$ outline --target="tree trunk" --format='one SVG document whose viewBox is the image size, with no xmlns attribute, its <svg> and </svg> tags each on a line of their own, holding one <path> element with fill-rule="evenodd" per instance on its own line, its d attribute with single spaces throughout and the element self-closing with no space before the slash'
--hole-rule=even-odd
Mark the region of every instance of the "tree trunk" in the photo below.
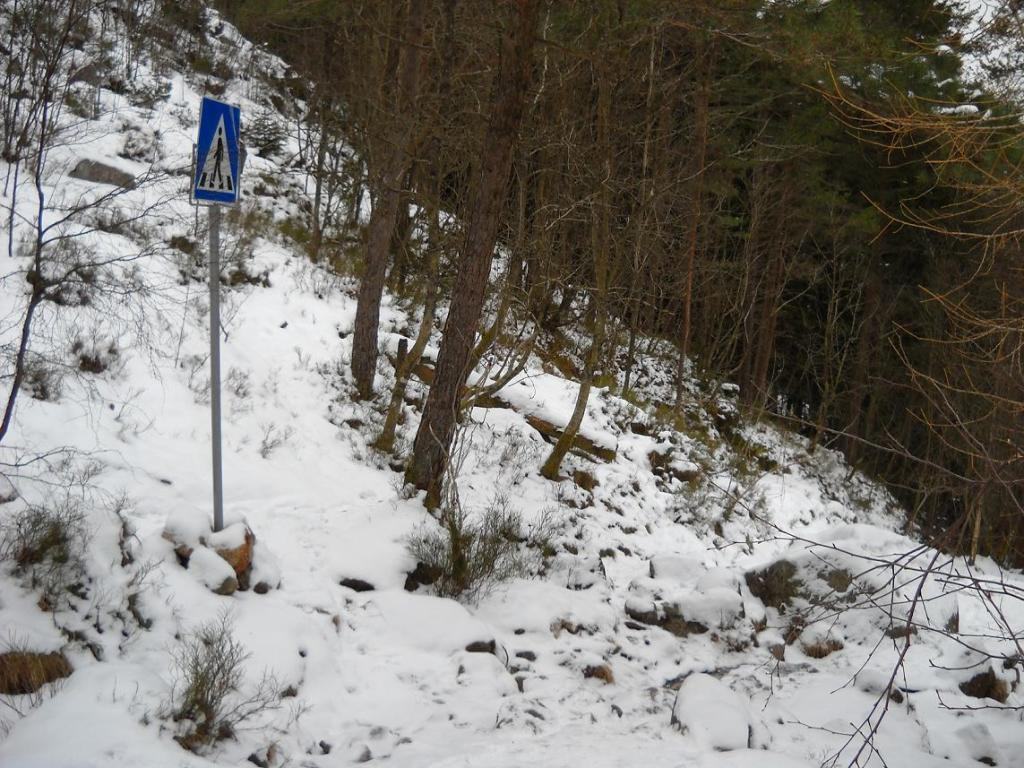
<svg viewBox="0 0 1024 768">
<path fill-rule="evenodd" d="M 407 472 L 407 480 L 427 492 L 427 506 L 435 507 L 439 504 L 442 481 L 457 421 L 461 392 L 469 372 L 468 367 L 483 306 L 493 255 L 502 204 L 510 170 L 513 146 L 518 134 L 530 72 L 532 48 L 540 0 L 517 0 L 514 27 L 504 35 L 490 121 L 477 170 L 473 198 L 469 207 L 466 233 L 434 378 L 414 444 L 413 456 Z"/>
<path fill-rule="evenodd" d="M 598 362 L 603 332 L 598 326 L 602 324 L 599 314 L 602 310 L 596 306 L 599 300 L 592 296 L 591 303 L 593 319 L 592 340 L 580 379 L 580 387 L 570 420 L 556 442 L 541 469 L 541 475 L 551 480 L 556 480 L 562 462 L 565 456 L 572 447 L 582 425 Z"/>
<path fill-rule="evenodd" d="M 611 187 L 614 175 L 612 159 L 613 153 L 609 136 L 613 74 L 603 59 L 595 74 L 598 90 L 596 124 L 596 142 L 601 171 L 598 181 L 596 203 L 592 209 L 591 243 L 594 280 L 588 311 L 590 316 L 591 340 L 580 382 L 580 388 L 570 420 L 541 469 L 542 476 L 556 480 L 562 460 L 572 446 L 582 424 L 604 340 L 606 303 L 611 265 L 611 214 L 612 202 Z"/>
<path fill-rule="evenodd" d="M 314 197 L 312 208 L 312 231 L 310 249 L 312 258 L 314 262 L 319 260 L 323 237 L 322 204 L 327 148 L 327 123 L 325 117 L 328 106 L 322 103 L 320 107 L 320 133 L 317 151 Z"/>
<path fill-rule="evenodd" d="M 418 333 L 412 348 L 402 359 L 401 354 L 396 362 L 396 379 L 382 431 L 375 445 L 379 451 L 389 452 L 393 449 L 395 434 L 410 375 L 420 360 L 429 340 L 433 326 L 435 309 L 440 288 L 436 280 L 429 283 L 423 309 L 423 314 Z M 432 202 L 428 248 L 428 271 L 436 274 L 439 265 L 440 237 L 440 228 L 435 198 Z"/>
<path fill-rule="evenodd" d="M 693 171 L 692 199 L 687 242 L 686 268 L 683 295 L 683 313 L 676 386 L 676 408 L 681 405 L 684 391 L 685 379 L 685 364 L 690 355 L 690 346 L 692 334 L 692 299 L 695 264 L 703 205 L 705 168 L 708 142 L 708 119 L 711 79 L 709 55 L 705 41 L 699 39 L 698 46 L 699 83 L 695 106 L 695 128 L 696 156 Z"/>
<path fill-rule="evenodd" d="M 369 224 L 364 273 L 359 289 L 353 337 L 352 370 L 359 396 L 364 399 L 371 399 L 378 352 L 378 325 L 389 250 L 402 191 L 402 184 L 409 163 L 408 144 L 414 125 L 410 115 L 417 97 L 426 0 L 410 0 L 406 44 L 401 68 L 398 107 L 392 119 L 396 129 L 391 130 L 392 142 Z"/>
</svg>

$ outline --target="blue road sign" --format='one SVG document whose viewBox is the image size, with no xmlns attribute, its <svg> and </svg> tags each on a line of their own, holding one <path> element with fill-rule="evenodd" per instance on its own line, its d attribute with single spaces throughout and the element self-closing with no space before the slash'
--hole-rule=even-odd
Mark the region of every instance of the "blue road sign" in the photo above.
<svg viewBox="0 0 1024 768">
<path fill-rule="evenodd" d="M 240 111 L 238 107 L 204 96 L 201 103 L 195 170 L 192 187 L 192 196 L 196 201 L 228 205 L 236 203 L 239 197 L 240 165 L 239 149 Z"/>
</svg>

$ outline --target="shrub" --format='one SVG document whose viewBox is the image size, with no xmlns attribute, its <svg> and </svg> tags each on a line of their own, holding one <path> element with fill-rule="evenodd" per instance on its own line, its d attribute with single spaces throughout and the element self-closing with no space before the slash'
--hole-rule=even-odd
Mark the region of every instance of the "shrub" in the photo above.
<svg viewBox="0 0 1024 768">
<path fill-rule="evenodd" d="M 249 141 L 261 157 L 271 157 L 277 154 L 282 150 L 286 136 L 286 130 L 278 121 L 272 110 L 265 107 L 259 111 L 248 125 L 247 134 Z"/>
<path fill-rule="evenodd" d="M 88 579 L 84 559 L 84 555 L 91 537 L 84 513 L 78 503 L 70 499 L 51 507 L 31 505 L 14 514 L 0 525 L 0 561 L 13 562 L 19 572 L 28 576 L 30 587 L 42 589 L 43 595 L 41 604 L 55 609 L 68 594 L 82 597 L 85 593 L 85 583 Z"/>
<path fill-rule="evenodd" d="M 104 343 L 94 338 L 90 343 L 86 343 L 83 339 L 79 338 L 72 343 L 71 352 L 77 359 L 77 366 L 80 371 L 99 375 L 105 371 L 116 362 L 120 354 L 116 341 L 111 340 Z"/>
<path fill-rule="evenodd" d="M 46 402 L 54 402 L 59 399 L 62 391 L 62 378 L 61 371 L 56 367 L 38 358 L 29 358 L 26 365 L 24 379 L 22 385 L 27 393 L 34 399 Z"/>
<path fill-rule="evenodd" d="M 457 502 L 450 502 L 443 507 L 440 520 L 441 528 L 422 528 L 407 540 L 408 551 L 418 562 L 437 575 L 434 587 L 437 595 L 475 602 L 499 583 L 528 573 L 527 563 L 520 552 L 519 543 L 523 541 L 521 515 L 511 508 L 504 497 L 498 497 L 477 516 L 469 516 Z"/>
<path fill-rule="evenodd" d="M 241 724 L 260 714 L 280 708 L 283 689 L 272 675 L 264 674 L 256 686 L 247 691 L 243 690 L 245 661 L 250 657 L 244 646 L 235 639 L 230 616 L 226 613 L 202 625 L 186 638 L 174 656 L 174 680 L 170 700 L 164 710 L 180 728 L 176 740 L 186 749 L 198 751 L 226 738 L 232 738 Z"/>
</svg>

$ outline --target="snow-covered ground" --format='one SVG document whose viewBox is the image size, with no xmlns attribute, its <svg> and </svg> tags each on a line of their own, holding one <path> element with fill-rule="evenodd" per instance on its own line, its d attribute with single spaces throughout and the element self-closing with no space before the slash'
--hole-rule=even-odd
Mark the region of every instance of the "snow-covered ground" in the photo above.
<svg viewBox="0 0 1024 768">
<path fill-rule="evenodd" d="M 139 82 L 169 82 L 169 95 L 147 108 L 104 90 L 102 118 L 75 122 L 74 137 L 49 153 L 46 192 L 53 206 L 97 193 L 95 185 L 67 175 L 81 158 L 100 161 L 138 175 L 153 167 L 165 175 L 116 199 L 121 209 L 147 212 L 135 225 L 84 237 L 94 250 L 139 257 L 115 267 L 122 282 L 133 272 L 148 290 L 82 307 L 46 307 L 32 345 L 56 372 L 48 400 L 23 394 L 0 458 L 8 462 L 55 450 L 51 458 L 10 471 L 23 495 L 0 505 L 0 522 L 14 520 L 30 504 L 75 506 L 85 516 L 84 581 L 51 605 L 40 604 L 41 589 L 10 561 L 0 562 L 0 642 L 41 652 L 63 649 L 75 671 L 37 696 L 0 696 L 0 767 L 49 767 L 282 765 L 323 767 L 385 761 L 394 766 L 670 766 L 787 768 L 849 762 L 871 736 L 860 764 L 902 766 L 1024 765 L 1021 693 L 1011 689 L 1005 703 L 965 696 L 959 685 L 990 665 L 972 646 L 1010 657 L 1013 643 L 989 639 L 1022 627 L 1024 579 L 982 561 L 969 569 L 906 538 L 888 496 L 845 466 L 840 455 L 768 426 L 739 423 L 727 398 L 717 404 L 718 421 L 695 400 L 684 432 L 604 389 L 594 390 L 582 434 L 616 454 L 611 462 L 571 454 L 560 483 L 538 475 L 548 447 L 527 416 L 562 425 L 568 420 L 578 386 L 532 364 L 500 394 L 513 408 L 474 409 L 460 445 L 458 486 L 462 505 L 473 513 L 496 503 L 520 512 L 527 532 L 544 530 L 546 548 L 528 551 L 533 569 L 465 605 L 404 586 L 416 563 L 406 547 L 409 536 L 439 526 L 384 458 L 369 448 L 380 405 L 352 403 L 347 375 L 355 286 L 310 262 L 267 222 L 249 239 L 229 227 L 227 246 L 253 281 L 224 288 L 224 473 L 227 522 L 245 521 L 257 535 L 253 580 L 270 588 L 214 595 L 227 565 L 198 542 L 211 516 L 206 296 L 201 262 L 169 245 L 174 237 L 205 242 L 185 190 L 199 99 L 195 76 L 142 70 Z M 182 726 L 167 717 L 175 689 L 175 658 L 198 627 L 226 618 L 248 655 L 242 697 L 268 673 L 286 695 L 199 756 L 174 741 Z M 24 260 L 3 256 L 3 343 L 13 340 L 24 295 Z M 747 576 L 785 558 L 798 585 L 781 608 Z M 381 323 L 387 347 L 414 325 L 397 303 L 386 297 Z M 276 161 L 249 155 L 246 179 L 294 180 Z M 244 206 L 279 221 L 293 212 L 285 202 L 250 194 Z M 1004 581 L 984 601 L 955 574 Z M 224 97 L 255 114 L 251 85 L 239 80 Z M 196 545 L 188 569 L 180 564 L 166 530 Z M 78 370 L 83 349 L 101 356 L 107 369 L 95 374 Z M 996 666 L 993 675 L 1015 690 L 1020 668 Z M 413 436 L 418 412 L 409 406 L 399 444 Z M 218 45 L 249 48 L 226 26 Z M 34 198 L 23 189 L 18 202 L 30 222 Z M 389 386 L 390 363 L 382 356 L 378 388 Z M 883 708 L 888 712 L 874 736 L 868 733 Z"/>
</svg>

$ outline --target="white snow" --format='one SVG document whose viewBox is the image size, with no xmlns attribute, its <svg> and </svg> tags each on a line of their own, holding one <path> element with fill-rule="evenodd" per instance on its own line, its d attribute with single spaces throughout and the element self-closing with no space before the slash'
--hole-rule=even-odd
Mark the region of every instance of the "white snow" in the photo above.
<svg viewBox="0 0 1024 768">
<path fill-rule="evenodd" d="M 673 718 L 686 735 L 690 736 L 703 746 L 720 751 L 737 750 L 752 746 L 753 720 L 743 700 L 733 691 L 717 679 L 706 674 L 696 673 L 686 677 L 679 689 L 673 711 Z"/>
<path fill-rule="evenodd" d="M 475 409 L 463 437 L 459 497 L 471 515 L 503 497 L 531 530 L 545 529 L 550 550 L 533 574 L 501 584 L 472 605 L 402 588 L 416 564 L 405 547 L 412 532 L 438 525 L 369 443 L 382 420 L 376 406 L 352 401 L 345 376 L 355 309 L 352 282 L 313 264 L 268 224 L 248 241 L 228 222 L 224 246 L 251 275 L 266 274 L 270 286 L 243 283 L 223 290 L 225 530 L 211 536 L 206 286 L 203 241 L 184 189 L 202 83 L 186 72 L 169 73 L 170 97 L 146 108 L 103 90 L 103 114 L 49 156 L 48 197 L 55 207 L 95 191 L 65 173 L 85 157 L 141 173 L 149 166 L 118 157 L 127 136 L 148 137 L 161 178 L 121 197 L 118 205 L 148 214 L 124 233 L 94 232 L 86 240 L 94 247 L 139 258 L 118 268 L 119 280 L 136 273 L 151 290 L 88 307 L 45 310 L 32 344 L 66 372 L 78 369 L 71 345 L 80 335 L 103 350 L 115 341 L 116 361 L 100 375 L 65 375 L 59 398 L 45 401 L 23 394 L 2 460 L 62 447 L 76 451 L 15 478 L 24 498 L 0 504 L 1 524 L 31 503 L 54 504 L 53 481 L 73 489 L 94 531 L 85 560 L 86 592 L 51 613 L 39 609 L 40 592 L 9 562 L 0 563 L 0 637 L 44 652 L 65 648 L 75 672 L 34 702 L 16 696 L 23 718 L 0 706 L 0 765 L 21 768 L 198 768 L 244 764 L 254 752 L 280 767 L 335 768 L 361 759 L 419 768 L 554 766 L 667 766 L 787 768 L 814 766 L 843 748 L 842 765 L 857 747 L 856 729 L 885 691 L 906 640 L 883 633 L 910 620 L 915 628 L 888 712 L 874 743 L 889 766 L 966 766 L 985 756 L 1007 765 L 1024 752 L 1015 669 L 995 671 L 1011 688 L 1006 706 L 965 696 L 958 686 L 988 662 L 963 644 L 1012 657 L 1013 642 L 978 637 L 1001 632 L 991 606 L 1000 606 L 1016 632 L 1024 621 L 1021 574 L 941 556 L 914 600 L 932 553 L 902 533 L 889 496 L 846 466 L 840 455 L 765 425 L 721 424 L 693 403 L 694 434 L 682 434 L 604 388 L 592 392 L 582 432 L 617 454 L 611 463 L 570 454 L 562 474 L 584 469 L 597 482 L 592 490 L 538 476 L 548 445 L 525 417 L 567 424 L 579 387 L 531 361 L 523 375 L 500 392 L 515 409 Z M 245 650 L 245 690 L 269 673 L 293 694 L 200 757 L 181 748 L 165 712 L 175 683 L 174 653 L 197 627 L 226 615 Z M 279 222 L 297 213 L 304 174 L 279 160 L 250 155 L 243 184 L 273 173 L 277 199 L 246 192 L 242 210 Z M 804 591 L 783 611 L 753 596 L 744 575 L 783 557 L 795 564 Z M 241 544 L 245 521 L 256 535 L 252 581 L 270 586 L 268 593 L 211 594 L 232 571 L 212 548 Z M 11 340 L 24 299 L 23 259 L 2 255 L 3 344 Z M 708 629 L 683 637 L 626 619 L 626 605 L 635 611 L 675 611 Z M 386 347 L 411 325 L 400 302 L 385 296 L 380 330 Z M 729 429 L 774 462 L 775 469 L 745 468 L 722 435 Z M 634 384 L 652 399 L 662 397 L 672 379 L 652 356 Z M 223 97 L 255 115 L 263 82 L 238 79 Z M 833 638 L 844 646 L 820 660 L 804 655 L 800 644 Z M 252 48 L 228 25 L 218 43 L 239 60 Z M 1000 586 L 984 601 L 961 584 L 976 577 Z M 409 407 L 398 440 L 407 449 L 419 416 Z M 163 531 L 195 549 L 186 570 Z M 717 412 L 735 419 L 734 391 L 723 386 Z M 200 243 L 196 258 L 169 247 L 172 236 Z M 128 537 L 110 506 L 124 493 Z M 382 359 L 377 388 L 386 393 L 393 372 Z M 889 557 L 912 551 L 901 572 L 883 565 Z M 339 582 L 365 580 L 374 590 L 359 593 Z M 467 645 L 493 641 L 495 652 L 468 652 Z M 153 67 L 142 66 L 142 82 L 162 82 Z M 937 633 L 956 615 L 961 635 Z M 651 471 L 651 453 L 669 458 L 660 472 Z M 261 69 L 281 72 L 282 64 L 266 56 Z M 33 199 L 23 191 L 18 203 L 28 217 Z M 862 765 L 881 766 L 883 758 L 866 753 Z M 593 674 L 607 666 L 611 682 Z M 768 649 L 784 646 L 781 662 Z"/>
</svg>

